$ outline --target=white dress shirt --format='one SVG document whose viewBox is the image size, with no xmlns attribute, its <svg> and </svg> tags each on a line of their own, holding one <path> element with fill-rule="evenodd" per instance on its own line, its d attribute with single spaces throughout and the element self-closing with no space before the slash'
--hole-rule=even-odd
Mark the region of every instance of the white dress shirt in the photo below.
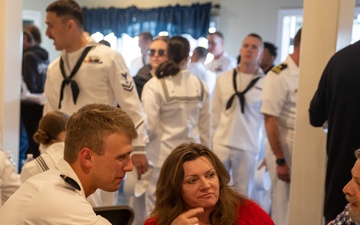
<svg viewBox="0 0 360 225">
<path fill-rule="evenodd" d="M 129 68 L 131 76 L 136 76 L 139 70 L 146 65 L 149 64 L 149 57 L 148 55 L 142 56 L 144 55 L 141 55 L 132 60 Z"/>
<path fill-rule="evenodd" d="M 43 172 L 47 170 L 43 166 L 47 167 L 48 169 L 53 168 L 54 168 L 59 161 L 63 158 L 64 152 L 64 142 L 56 142 L 58 143 L 51 144 L 51 145 L 42 147 L 42 151 L 44 152 L 40 155 L 45 164 L 44 166 L 43 163 L 37 161 L 40 159 L 35 159 L 29 162 L 25 163 L 21 170 L 20 179 L 23 184 L 27 179 L 28 179 L 33 176 Z"/>
<path fill-rule="evenodd" d="M 55 168 L 57 163 L 58 163 L 63 159 L 64 153 L 64 142 L 59 142 L 50 145 L 46 147 L 44 145 L 42 148 L 44 152 L 40 156 L 42 157 L 37 157 L 36 159 L 29 162 L 24 165 L 21 172 L 20 177 L 22 183 L 24 183 L 27 179 L 40 173 L 44 172 L 49 169 Z M 92 206 L 95 207 L 106 206 L 110 206 L 115 205 L 117 196 L 117 192 L 107 192 L 97 188 L 96 192 L 86 198 Z"/>
<path fill-rule="evenodd" d="M 223 52 L 223 53 L 218 59 L 214 59 L 209 63 L 206 66 L 207 68 L 216 73 L 217 76 L 226 71 L 231 70 L 235 68 L 237 64 L 236 59 L 230 56 L 225 52 Z"/>
<path fill-rule="evenodd" d="M 190 62 L 188 69 L 196 76 L 205 82 L 208 87 L 209 91 L 210 97 L 212 97 L 216 82 L 216 74 L 207 68 L 206 67 L 203 63 L 199 62 L 192 62 L 191 64 Z"/>
<path fill-rule="evenodd" d="M 25 224 L 34 225 L 48 225 L 52 224 L 63 225 L 75 224 L 79 225 L 84 224 L 108 225 L 112 224 L 102 217 L 95 214 L 91 205 L 86 199 L 84 190 L 78 177 L 69 164 L 65 160 L 61 160 L 56 168 L 52 169 L 28 179 L 20 188 L 0 209 L 0 224 L 13 225 Z M 73 186 L 68 183 L 60 176 L 62 174 L 72 178 L 80 187 L 79 191 Z"/>
<path fill-rule="evenodd" d="M 261 110 L 262 113 L 277 117 L 279 118 L 279 125 L 293 130 L 295 126 L 296 106 L 297 100 L 297 96 L 299 68 L 295 63 L 289 55 L 284 62 L 288 66 L 278 74 L 273 71 L 269 71 L 264 81 L 264 95 L 263 104 Z"/>
</svg>

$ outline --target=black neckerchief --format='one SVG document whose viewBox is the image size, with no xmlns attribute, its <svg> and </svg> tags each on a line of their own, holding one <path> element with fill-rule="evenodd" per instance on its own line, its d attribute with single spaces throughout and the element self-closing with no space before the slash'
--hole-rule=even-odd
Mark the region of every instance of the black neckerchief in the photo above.
<svg viewBox="0 0 360 225">
<path fill-rule="evenodd" d="M 233 72 L 233 85 L 235 92 L 230 98 L 228 101 L 226 106 L 226 110 L 230 108 L 234 99 L 235 96 L 237 96 L 239 97 L 239 101 L 241 106 L 241 112 L 244 113 L 245 101 L 245 94 L 250 88 L 254 86 L 256 82 L 261 78 L 259 77 L 258 77 L 252 80 L 251 81 L 245 89 L 244 91 L 240 92 L 237 89 L 236 79 L 237 73 L 236 69 L 234 69 Z M 255 75 L 257 72 L 254 74 Z"/>
<path fill-rule="evenodd" d="M 89 46 L 85 48 L 72 71 L 69 77 L 67 77 L 65 72 L 63 59 L 61 57 L 60 62 L 60 67 L 62 75 L 64 79 L 61 85 L 60 94 L 60 98 L 58 107 L 60 110 L 61 106 L 61 102 L 63 98 L 64 93 L 64 89 L 66 85 L 71 84 L 71 88 L 73 97 L 73 99 L 75 105 L 80 91 L 76 81 L 72 79 L 75 75 L 79 69 L 87 54 L 91 49 L 94 46 Z"/>
</svg>

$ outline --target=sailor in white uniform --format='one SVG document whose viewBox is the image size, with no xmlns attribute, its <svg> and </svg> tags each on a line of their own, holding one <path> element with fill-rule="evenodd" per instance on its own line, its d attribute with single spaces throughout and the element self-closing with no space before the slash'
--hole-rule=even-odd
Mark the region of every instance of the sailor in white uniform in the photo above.
<svg viewBox="0 0 360 225">
<path fill-rule="evenodd" d="M 57 12 L 57 8 L 47 8 L 46 19 L 47 27 L 46 34 L 49 38 L 54 40 L 55 49 L 62 51 L 61 56 L 55 60 L 49 65 L 45 85 L 46 102 L 44 106 L 44 115 L 48 112 L 58 110 L 70 115 L 75 112 L 83 106 L 90 103 L 100 103 L 114 105 L 118 105 L 130 115 L 137 128 L 139 136 L 134 142 L 134 153 L 132 159 L 139 175 L 145 173 L 148 167 L 148 163 L 145 152 L 145 145 L 148 141 L 145 117 L 136 89 L 134 82 L 126 65 L 122 56 L 117 52 L 112 50 L 106 46 L 95 42 L 91 38 L 87 39 L 84 35 L 83 25 L 82 10 L 75 7 L 71 8 L 66 9 L 67 16 Z M 60 6 L 65 8 L 69 6 Z"/>
<path fill-rule="evenodd" d="M 199 47 L 195 48 L 191 57 L 191 62 L 188 66 L 188 70 L 189 70 L 196 76 L 205 82 L 209 90 L 210 95 L 210 99 L 212 99 L 212 97 L 216 82 L 216 74 L 207 68 L 205 67 L 204 63 L 206 59 L 206 56 L 208 52 L 205 48 L 199 46 Z"/>
<path fill-rule="evenodd" d="M 176 147 L 185 142 L 194 142 L 209 146 L 210 142 L 210 120 L 209 93 L 207 88 L 202 81 L 190 72 L 185 70 L 189 56 L 189 43 L 186 38 L 176 36 L 171 38 L 168 44 L 168 56 L 169 60 L 163 63 L 158 67 L 156 75 L 145 84 L 142 96 L 142 101 L 148 120 L 148 125 L 150 141 L 148 148 L 148 158 L 153 163 L 154 168 L 150 184 L 146 192 L 146 207 L 148 215 L 152 211 L 155 201 L 154 195 L 157 181 L 161 167 L 166 158 Z"/>
<path fill-rule="evenodd" d="M 264 81 L 264 91 L 263 103 L 261 111 L 264 115 L 268 140 L 267 147 L 267 155 L 266 159 L 268 168 L 272 179 L 272 185 L 271 198 L 272 202 L 271 211 L 271 215 L 276 225 L 288 225 L 288 209 L 290 188 L 291 166 L 294 137 L 298 82 L 300 50 L 301 29 L 294 38 L 294 53 L 288 56 L 285 61 L 268 72 Z"/>
<path fill-rule="evenodd" d="M 140 49 L 141 53 L 141 55 L 132 60 L 130 65 L 129 68 L 132 77 L 133 76 L 134 77 L 138 72 L 141 68 L 150 63 L 149 54 L 148 56 L 148 51 L 152 42 L 153 36 L 148 32 L 143 32 L 138 35 L 138 45 Z"/>
<path fill-rule="evenodd" d="M 219 157 L 232 175 L 232 180 L 242 194 L 249 196 L 251 192 L 253 183 L 254 175 L 257 163 L 257 155 L 259 152 L 259 141 L 261 129 L 263 125 L 263 116 L 260 111 L 262 100 L 262 84 L 264 76 L 263 71 L 259 67 L 258 63 L 261 58 L 263 49 L 263 43 L 261 37 L 256 34 L 249 34 L 243 41 L 241 49 L 242 60 L 237 68 L 223 73 L 219 76 L 217 80 L 212 103 L 212 118 L 213 136 L 212 140 L 213 150 Z"/>
<path fill-rule="evenodd" d="M 213 33 L 209 33 L 207 37 L 208 41 L 208 50 L 214 57 L 214 58 L 211 62 L 206 65 L 207 68 L 216 73 L 218 77 L 221 73 L 232 69 L 235 68 L 237 63 L 235 59 L 227 54 L 224 49 L 224 38 L 222 34 L 223 33 L 216 31 L 218 32 Z"/>
</svg>

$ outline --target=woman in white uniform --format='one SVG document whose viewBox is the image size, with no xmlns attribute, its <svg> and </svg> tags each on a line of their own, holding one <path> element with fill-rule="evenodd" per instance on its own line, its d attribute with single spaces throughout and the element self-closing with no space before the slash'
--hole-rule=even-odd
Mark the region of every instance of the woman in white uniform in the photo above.
<svg viewBox="0 0 360 225">
<path fill-rule="evenodd" d="M 69 116 L 62 112 L 58 111 L 54 111 L 48 113 L 41 118 L 38 129 L 35 133 L 33 137 L 34 141 L 40 145 L 39 149 L 41 153 L 35 160 L 25 163 L 21 171 L 20 178 L 23 183 L 29 178 L 35 175 L 54 167 L 59 160 L 63 158 L 64 149 L 65 129 L 66 122 L 68 121 Z"/>
<path fill-rule="evenodd" d="M 209 146 L 210 142 L 210 121 L 209 94 L 207 86 L 202 81 L 185 69 L 189 58 L 190 45 L 186 38 L 179 36 L 175 36 L 170 39 L 168 44 L 167 51 L 168 60 L 161 64 L 156 71 L 156 76 L 151 79 L 145 84 L 142 96 L 142 101 L 145 113 L 148 118 L 148 129 L 150 142 L 147 147 L 147 153 L 149 160 L 154 164 L 154 169 L 150 184 L 146 192 L 146 209 L 148 214 L 152 211 L 155 201 L 154 195 L 161 166 L 171 151 L 184 142 L 194 142 Z"/>
</svg>

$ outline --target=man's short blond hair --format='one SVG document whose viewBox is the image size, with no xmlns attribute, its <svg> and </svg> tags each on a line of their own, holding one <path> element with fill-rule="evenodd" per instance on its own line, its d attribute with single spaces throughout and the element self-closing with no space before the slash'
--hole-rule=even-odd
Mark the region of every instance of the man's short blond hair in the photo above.
<svg viewBox="0 0 360 225">
<path fill-rule="evenodd" d="M 110 105 L 100 104 L 88 104 L 83 107 L 77 112 L 74 113 L 70 118 L 66 126 L 66 134 L 65 141 L 64 158 L 68 163 L 72 163 L 76 161 L 79 151 L 85 147 L 89 148 L 98 155 L 103 155 L 104 153 L 103 147 L 105 138 L 112 134 L 122 134 L 134 140 L 137 136 L 137 132 L 133 122 L 127 113 L 123 110 Z"/>
</svg>

